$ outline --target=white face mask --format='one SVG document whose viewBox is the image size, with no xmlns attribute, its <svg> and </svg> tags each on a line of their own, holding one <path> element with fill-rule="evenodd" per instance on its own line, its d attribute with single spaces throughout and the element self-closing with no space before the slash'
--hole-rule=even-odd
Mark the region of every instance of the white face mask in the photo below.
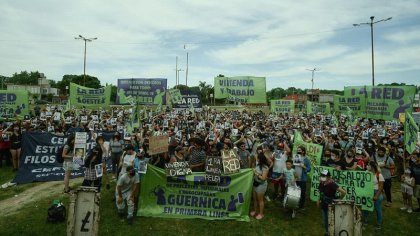
<svg viewBox="0 0 420 236">
<path fill-rule="evenodd" d="M 326 181 L 327 179 L 327 177 L 320 177 L 320 181 Z"/>
<path fill-rule="evenodd" d="M 331 155 L 331 160 L 335 160 L 336 158 L 336 156 L 335 155 Z"/>
</svg>

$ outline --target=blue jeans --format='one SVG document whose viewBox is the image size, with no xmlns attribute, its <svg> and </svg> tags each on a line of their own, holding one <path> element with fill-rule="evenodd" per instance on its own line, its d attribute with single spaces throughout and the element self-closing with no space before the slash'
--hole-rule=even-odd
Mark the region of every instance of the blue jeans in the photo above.
<svg viewBox="0 0 420 236">
<path fill-rule="evenodd" d="M 376 211 L 377 225 L 382 225 L 382 202 L 384 199 L 383 194 L 380 194 L 377 200 L 375 201 L 374 202 L 374 210 Z M 363 223 L 366 224 L 368 223 L 368 217 L 369 211 L 363 211 Z M 377 191 L 378 190 L 375 190 L 375 195 Z"/>
<path fill-rule="evenodd" d="M 324 225 L 325 233 L 328 233 L 328 208 L 321 208 L 322 216 L 323 223 Z"/>
</svg>

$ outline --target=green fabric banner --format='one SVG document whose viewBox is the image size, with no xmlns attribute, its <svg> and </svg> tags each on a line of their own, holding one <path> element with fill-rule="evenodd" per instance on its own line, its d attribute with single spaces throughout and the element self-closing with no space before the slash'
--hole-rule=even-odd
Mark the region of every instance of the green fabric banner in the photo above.
<svg viewBox="0 0 420 236">
<path fill-rule="evenodd" d="M 331 114 L 330 104 L 328 103 L 323 103 L 307 101 L 306 105 L 307 107 L 307 113 L 314 114 L 318 114 L 318 113 L 322 114 L 327 115 Z"/>
<path fill-rule="evenodd" d="M 236 102 L 245 103 L 266 103 L 266 77 L 238 76 L 240 77 L 215 77 L 214 83 L 215 99 L 228 99 Z"/>
<path fill-rule="evenodd" d="M 29 111 L 28 98 L 28 91 L 26 90 L 13 90 L 15 91 L 7 90 L 0 90 L 0 118 L 13 118 L 16 114 L 17 118 L 23 118 L 23 116 L 28 115 Z"/>
<path fill-rule="evenodd" d="M 346 191 L 346 195 L 343 200 L 350 200 L 354 201 L 356 205 L 361 206 L 362 210 L 374 211 L 374 202 L 373 198 L 374 192 L 374 183 L 373 183 L 375 176 L 373 176 L 371 172 L 365 171 L 339 171 L 334 168 L 330 167 L 320 166 L 313 166 L 314 171 L 311 180 L 310 200 L 317 201 L 319 198 L 319 193 L 318 189 L 320 181 L 319 182 L 321 170 L 327 169 L 331 174 L 332 179 L 341 187 Z"/>
<path fill-rule="evenodd" d="M 81 106 L 90 107 L 102 107 L 109 106 L 110 102 L 111 86 L 108 86 L 97 89 L 88 88 L 74 83 L 70 83 L 70 97 L 71 105 L 77 107 L 83 107 Z"/>
<path fill-rule="evenodd" d="M 408 153 L 412 154 L 416 149 L 416 144 L 418 141 L 418 136 L 419 128 L 416 123 L 411 114 L 407 112 L 406 113 L 405 117 L 404 130 L 404 141 L 405 147 Z"/>
<path fill-rule="evenodd" d="M 290 100 L 282 99 L 280 100 L 270 100 L 270 111 L 275 114 L 294 113 L 295 106 L 295 102 L 294 100 Z"/>
<path fill-rule="evenodd" d="M 334 111 L 343 114 L 347 113 L 347 106 L 351 109 L 354 116 L 359 117 L 364 117 L 365 115 L 366 110 L 365 105 L 366 105 L 365 98 L 364 96 L 353 96 L 355 97 L 349 96 L 343 96 L 335 95 L 334 98 Z"/>
<path fill-rule="evenodd" d="M 293 156 L 297 155 L 297 148 L 300 146 L 304 146 L 306 149 L 306 155 L 309 159 L 311 163 L 311 167 L 317 165 L 320 165 L 321 160 L 323 151 L 323 147 L 320 145 L 312 143 L 306 142 L 303 139 L 300 133 L 301 132 L 296 131 L 295 134 L 292 153 Z M 313 169 L 311 168 L 310 176 L 311 174 L 312 176 Z"/>
<path fill-rule="evenodd" d="M 349 99 L 358 97 L 363 96 L 365 97 L 365 111 L 360 114 L 365 118 L 389 120 L 399 120 L 399 113 L 411 112 L 413 111 L 412 106 L 416 89 L 415 86 L 354 86 L 350 87 L 344 87 L 344 96 Z"/>
<path fill-rule="evenodd" d="M 222 175 L 219 184 L 205 182 L 205 172 L 199 172 L 192 175 L 173 177 L 166 177 L 165 170 L 149 165 L 146 174 L 141 180 L 141 190 L 138 216 L 172 218 L 182 218 L 186 219 L 199 218 L 210 220 L 226 220 L 249 221 L 249 209 L 252 191 L 253 173 L 252 169 L 245 169 L 238 173 L 227 175 Z"/>
</svg>

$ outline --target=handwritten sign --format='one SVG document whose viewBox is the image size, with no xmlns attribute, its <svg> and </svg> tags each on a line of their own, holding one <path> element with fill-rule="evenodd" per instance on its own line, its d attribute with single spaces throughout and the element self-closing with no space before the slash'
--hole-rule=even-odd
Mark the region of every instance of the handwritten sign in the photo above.
<svg viewBox="0 0 420 236">
<path fill-rule="evenodd" d="M 159 136 L 151 136 L 149 139 L 149 149 L 148 151 L 149 155 L 153 155 L 166 152 L 168 151 L 168 142 L 169 138 L 168 135 L 163 135 Z"/>
<path fill-rule="evenodd" d="M 188 162 L 175 162 L 171 163 L 166 163 L 165 166 L 165 170 L 166 176 L 180 176 L 191 175 L 192 173 L 192 171 Z"/>
<path fill-rule="evenodd" d="M 207 182 L 220 183 L 220 178 L 222 170 L 222 161 L 221 157 L 217 156 L 208 156 L 206 160 L 205 169 L 206 174 L 205 175 L 205 179 Z"/>
</svg>

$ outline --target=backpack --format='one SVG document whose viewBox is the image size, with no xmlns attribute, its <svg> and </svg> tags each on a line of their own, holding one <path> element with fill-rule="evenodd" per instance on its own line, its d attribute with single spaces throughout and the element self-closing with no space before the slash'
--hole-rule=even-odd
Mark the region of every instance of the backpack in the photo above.
<svg viewBox="0 0 420 236">
<path fill-rule="evenodd" d="M 64 149 L 64 146 L 61 146 L 58 150 L 56 154 L 56 160 L 58 163 L 62 163 L 64 162 L 64 158 L 62 154 Z"/>
<path fill-rule="evenodd" d="M 66 209 L 62 203 L 57 203 L 59 204 L 54 204 L 50 207 L 48 209 L 47 222 L 52 223 L 64 222 L 66 218 Z"/>
</svg>

